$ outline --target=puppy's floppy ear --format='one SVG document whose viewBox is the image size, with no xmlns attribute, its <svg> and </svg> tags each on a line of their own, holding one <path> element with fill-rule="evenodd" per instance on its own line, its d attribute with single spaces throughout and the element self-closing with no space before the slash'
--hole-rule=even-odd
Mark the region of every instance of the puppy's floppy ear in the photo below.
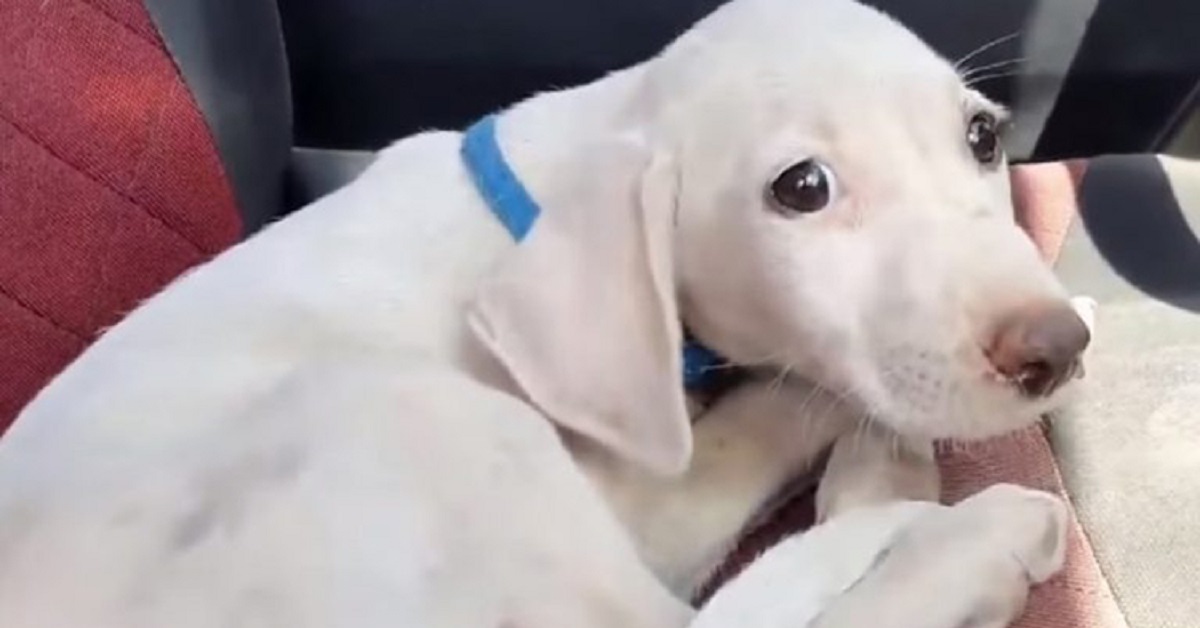
<svg viewBox="0 0 1200 628">
<path fill-rule="evenodd" d="M 676 190 L 671 160 L 636 141 L 604 140 L 575 153 L 571 164 L 541 189 L 531 190 L 543 210 L 529 234 L 483 283 L 469 313 L 473 331 L 504 366 L 533 403 L 557 423 L 661 474 L 680 474 L 691 460 L 692 438 L 681 378 L 681 330 L 675 302 L 672 241 Z"/>
</svg>

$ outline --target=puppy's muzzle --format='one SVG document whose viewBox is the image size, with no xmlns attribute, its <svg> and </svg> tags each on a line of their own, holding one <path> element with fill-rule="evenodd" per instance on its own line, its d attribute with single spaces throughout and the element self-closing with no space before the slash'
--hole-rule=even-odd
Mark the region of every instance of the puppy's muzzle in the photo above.
<svg viewBox="0 0 1200 628">
<path fill-rule="evenodd" d="M 1081 358 L 1091 339 L 1089 328 L 1074 309 L 1067 303 L 1040 303 L 1017 309 L 1003 317 L 995 329 L 986 353 L 994 369 L 1024 396 L 1034 398 L 1050 395 L 1071 378 L 1082 374 Z"/>
</svg>

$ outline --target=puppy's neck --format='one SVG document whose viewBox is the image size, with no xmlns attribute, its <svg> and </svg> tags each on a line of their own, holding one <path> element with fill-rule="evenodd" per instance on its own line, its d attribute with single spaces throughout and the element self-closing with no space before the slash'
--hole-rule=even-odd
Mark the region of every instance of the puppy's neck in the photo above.
<svg viewBox="0 0 1200 628">
<path fill-rule="evenodd" d="M 540 190 L 547 189 L 555 173 L 576 172 L 571 163 L 585 153 L 587 144 L 599 138 L 609 139 L 639 133 L 645 128 L 648 105 L 643 89 L 643 71 L 640 65 L 608 75 L 584 86 L 539 94 L 519 103 L 499 114 L 497 125 L 497 139 L 507 161 L 526 188 L 538 199 Z"/>
</svg>

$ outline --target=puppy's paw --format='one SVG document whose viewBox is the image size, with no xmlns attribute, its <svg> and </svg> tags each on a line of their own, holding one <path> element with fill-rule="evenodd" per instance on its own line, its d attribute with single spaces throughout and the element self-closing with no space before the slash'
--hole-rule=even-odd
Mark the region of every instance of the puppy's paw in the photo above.
<svg viewBox="0 0 1200 628">
<path fill-rule="evenodd" d="M 1065 553 L 1068 515 L 1065 503 L 1051 494 L 1011 485 L 996 485 L 950 507 L 934 507 L 897 536 L 886 554 L 851 588 L 831 599 L 811 628 L 921 628 L 929 626 L 961 626 L 997 628 L 1009 625 L 1023 610 L 1031 584 L 1043 582 L 1062 569 Z"/>
<path fill-rule="evenodd" d="M 1012 554 L 1026 572 L 1031 582 L 1040 584 L 1058 573 L 1064 566 L 1070 521 L 1069 509 L 1063 499 L 1050 493 L 1009 484 L 999 484 L 988 488 L 960 503 L 962 510 L 992 525 L 992 538 L 999 540 Z"/>
</svg>

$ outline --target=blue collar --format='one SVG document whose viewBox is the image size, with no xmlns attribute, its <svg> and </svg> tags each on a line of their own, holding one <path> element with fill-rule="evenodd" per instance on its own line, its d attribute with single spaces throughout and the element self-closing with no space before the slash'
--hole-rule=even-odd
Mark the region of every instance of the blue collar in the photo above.
<svg viewBox="0 0 1200 628">
<path fill-rule="evenodd" d="M 519 242 L 526 237 L 542 210 L 508 165 L 496 137 L 496 116 L 490 115 L 481 119 L 465 131 L 460 152 L 477 190 L 514 239 Z M 689 338 L 683 348 L 683 381 L 686 388 L 704 387 L 715 368 L 724 362 L 717 354 Z"/>
</svg>

